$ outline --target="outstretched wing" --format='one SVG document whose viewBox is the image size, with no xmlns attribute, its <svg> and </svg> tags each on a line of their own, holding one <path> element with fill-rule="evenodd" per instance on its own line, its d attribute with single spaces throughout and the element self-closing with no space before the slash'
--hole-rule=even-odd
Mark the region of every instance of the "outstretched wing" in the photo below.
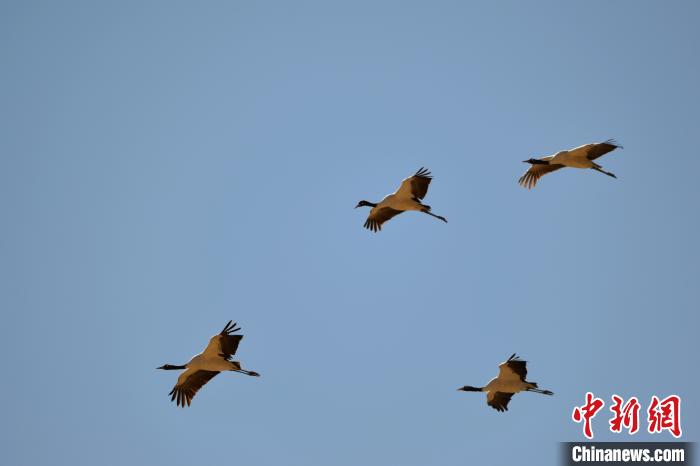
<svg viewBox="0 0 700 466">
<path fill-rule="evenodd" d="M 514 393 L 494 392 L 490 392 L 487 396 L 487 404 L 495 409 L 500 412 L 503 412 L 508 410 L 507 406 L 511 399 Z"/>
<path fill-rule="evenodd" d="M 499 365 L 500 372 L 499 373 L 499 378 L 504 379 L 512 379 L 516 378 L 520 380 L 525 381 L 527 374 L 526 363 L 528 362 L 522 360 L 514 353 L 507 361 Z"/>
<path fill-rule="evenodd" d="M 376 207 L 371 210 L 369 215 L 364 225 L 364 227 L 372 231 L 377 232 L 381 230 L 382 224 L 399 214 L 403 212 L 389 207 Z"/>
<path fill-rule="evenodd" d="M 586 155 L 589 160 L 594 160 L 618 148 L 623 148 L 615 140 L 611 139 L 601 143 L 590 144 L 588 149 Z"/>
<path fill-rule="evenodd" d="M 534 164 L 520 177 L 518 181 L 521 186 L 531 189 L 536 185 L 538 181 L 542 176 L 546 174 L 557 170 L 565 166 L 564 165 L 558 164 Z"/>
<path fill-rule="evenodd" d="M 171 401 L 176 401 L 176 404 L 181 407 L 189 406 L 193 398 L 202 386 L 206 384 L 210 380 L 220 372 L 216 371 L 198 370 L 186 369 L 179 377 L 177 383 L 170 393 L 171 397 Z"/>
<path fill-rule="evenodd" d="M 432 179 L 431 172 L 427 169 L 421 167 L 414 175 L 403 180 L 400 187 L 394 195 L 398 197 L 408 199 L 412 199 L 414 198 L 420 200 L 424 198 L 427 193 L 429 185 Z"/>
<path fill-rule="evenodd" d="M 204 352 L 204 354 L 210 357 L 223 356 L 228 360 L 235 354 L 243 335 L 232 335 L 232 333 L 240 330 L 240 327 L 236 327 L 237 324 L 232 321 L 229 321 L 221 332 L 210 339 L 210 341 Z"/>
</svg>

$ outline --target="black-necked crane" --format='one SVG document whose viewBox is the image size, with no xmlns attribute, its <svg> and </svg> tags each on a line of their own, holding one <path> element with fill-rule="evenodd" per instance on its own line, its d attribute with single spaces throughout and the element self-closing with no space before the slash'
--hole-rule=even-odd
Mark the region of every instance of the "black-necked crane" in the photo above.
<svg viewBox="0 0 700 466">
<path fill-rule="evenodd" d="M 513 395 L 522 391 L 530 391 L 547 395 L 553 395 L 552 391 L 539 389 L 536 382 L 529 382 L 525 380 L 527 375 L 526 362 L 522 360 L 514 353 L 508 360 L 499 365 L 499 375 L 490 381 L 486 386 L 482 387 L 464 386 L 458 389 L 460 391 L 469 391 L 486 392 L 487 396 L 487 404 L 500 412 L 508 411 L 507 406 Z"/>
<path fill-rule="evenodd" d="M 383 200 L 378 203 L 374 203 L 363 200 L 359 202 L 355 208 L 366 206 L 372 207 L 369 215 L 364 225 L 364 227 L 375 232 L 380 231 L 384 223 L 399 214 L 405 211 L 417 211 L 422 212 L 441 220 L 447 222 L 446 218 L 432 213 L 431 207 L 420 202 L 427 193 L 429 185 L 432 179 L 430 171 L 424 168 L 420 168 L 414 175 L 403 180 L 399 188 L 395 193 L 385 196 Z"/>
<path fill-rule="evenodd" d="M 238 334 L 234 335 L 232 333 L 240 330 L 233 321 L 229 321 L 221 332 L 210 339 L 209 343 L 203 352 L 196 355 L 185 365 L 174 365 L 166 364 L 156 369 L 171 370 L 185 370 L 179 377 L 176 384 L 170 393 L 172 401 L 183 408 L 190 405 L 193 398 L 201 387 L 222 371 L 235 371 L 251 376 L 259 376 L 257 372 L 242 370 L 240 362 L 231 359 L 236 352 L 243 335 Z"/>
<path fill-rule="evenodd" d="M 623 148 L 615 141 L 611 139 L 604 142 L 583 145 L 569 150 L 559 152 L 555 154 L 537 159 L 533 158 L 523 161 L 532 165 L 519 179 L 519 184 L 529 189 L 533 188 L 541 177 L 546 174 L 565 167 L 592 169 L 612 177 L 617 178 L 614 174 L 603 170 L 601 166 L 592 161 L 618 148 Z"/>
</svg>

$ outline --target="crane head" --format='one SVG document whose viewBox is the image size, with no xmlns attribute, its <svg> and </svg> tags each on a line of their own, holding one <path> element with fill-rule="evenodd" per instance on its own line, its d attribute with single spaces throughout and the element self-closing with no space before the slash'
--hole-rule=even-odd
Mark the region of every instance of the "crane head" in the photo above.
<svg viewBox="0 0 700 466">
<path fill-rule="evenodd" d="M 365 200 L 361 200 L 355 207 L 355 208 L 367 206 L 371 207 L 375 207 L 376 205 Z"/>
<path fill-rule="evenodd" d="M 549 162 L 544 160 L 532 158 L 523 161 L 523 163 L 528 163 L 534 165 L 538 164 L 543 165 L 549 164 Z"/>
</svg>

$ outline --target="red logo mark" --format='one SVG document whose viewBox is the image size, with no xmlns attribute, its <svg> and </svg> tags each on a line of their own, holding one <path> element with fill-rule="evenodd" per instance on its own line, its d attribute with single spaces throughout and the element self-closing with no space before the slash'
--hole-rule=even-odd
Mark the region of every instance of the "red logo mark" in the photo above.
<svg viewBox="0 0 700 466">
<path fill-rule="evenodd" d="M 674 437 L 679 438 L 682 433 L 680 425 L 680 406 L 681 400 L 679 396 L 675 395 L 671 395 L 661 401 L 656 395 L 652 396 L 650 405 L 647 411 L 648 415 L 648 433 L 662 432 L 664 430 L 668 430 Z"/>
<path fill-rule="evenodd" d="M 603 399 L 595 398 L 591 392 L 586 392 L 586 405 L 579 407 L 575 407 L 572 414 L 572 419 L 578 423 L 584 421 L 584 427 L 583 429 L 584 435 L 591 440 L 593 436 L 591 424 L 591 420 L 604 405 Z"/>
<path fill-rule="evenodd" d="M 635 434 L 639 428 L 639 415 L 640 405 L 636 397 L 632 397 L 623 405 L 623 399 L 617 395 L 613 395 L 612 399 L 614 403 L 609 409 L 616 415 L 609 421 L 611 431 L 619 433 L 623 427 L 627 428 L 630 435 Z"/>
</svg>

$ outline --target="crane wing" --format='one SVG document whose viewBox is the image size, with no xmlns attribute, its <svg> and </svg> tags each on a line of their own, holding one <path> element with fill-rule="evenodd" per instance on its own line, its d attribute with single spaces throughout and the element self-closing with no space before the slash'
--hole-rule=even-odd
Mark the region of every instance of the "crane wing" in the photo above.
<svg viewBox="0 0 700 466">
<path fill-rule="evenodd" d="M 192 400 L 201 387 L 219 373 L 218 371 L 213 371 L 190 369 L 186 369 L 179 377 L 176 384 L 169 394 L 171 397 L 171 401 L 176 401 L 176 404 L 181 407 L 190 406 Z"/>
<path fill-rule="evenodd" d="M 594 160 L 618 148 L 623 148 L 614 140 L 611 139 L 601 143 L 590 144 L 586 155 L 589 160 Z"/>
<path fill-rule="evenodd" d="M 382 224 L 399 214 L 403 212 L 389 207 L 376 207 L 371 210 L 369 215 L 364 225 L 364 227 L 375 232 L 381 231 Z"/>
<path fill-rule="evenodd" d="M 216 335 L 210 339 L 208 346 L 204 350 L 203 354 L 209 357 L 213 357 L 222 356 L 228 360 L 235 354 L 243 335 L 232 335 L 231 333 L 240 330 L 233 321 L 229 321 L 219 335 Z"/>
<path fill-rule="evenodd" d="M 495 409 L 500 412 L 503 412 L 508 410 L 507 406 L 511 399 L 514 393 L 496 392 L 489 392 L 487 396 L 487 404 Z"/>
<path fill-rule="evenodd" d="M 526 361 L 521 360 L 514 353 L 507 361 L 499 365 L 500 372 L 498 377 L 505 380 L 510 379 L 516 378 L 520 380 L 525 381 L 527 374 Z"/>
<path fill-rule="evenodd" d="M 400 187 L 394 195 L 400 198 L 409 199 L 414 198 L 420 200 L 424 198 L 427 193 L 429 185 L 432 179 L 431 174 L 429 170 L 421 167 L 414 175 L 403 180 Z"/>
<path fill-rule="evenodd" d="M 558 164 L 534 164 L 520 177 L 518 181 L 521 186 L 531 189 L 536 185 L 538 181 L 542 176 L 546 174 L 564 167 L 564 165 Z"/>
</svg>

